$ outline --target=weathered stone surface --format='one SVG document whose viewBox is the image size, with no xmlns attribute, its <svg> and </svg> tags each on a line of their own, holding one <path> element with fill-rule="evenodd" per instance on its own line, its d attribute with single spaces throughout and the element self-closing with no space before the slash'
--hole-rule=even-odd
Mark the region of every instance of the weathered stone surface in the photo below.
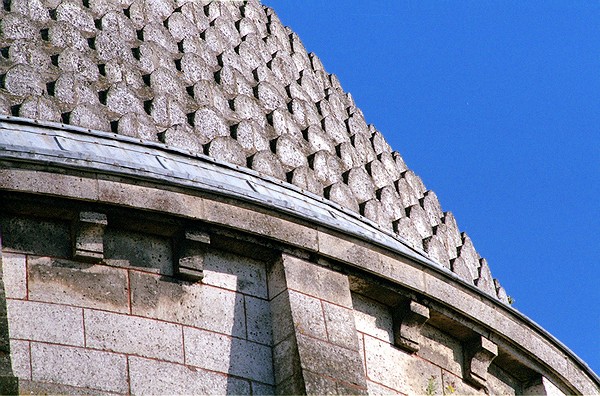
<svg viewBox="0 0 600 396">
<path fill-rule="evenodd" d="M 191 328 L 184 327 L 186 364 L 190 365 L 227 374 L 227 373 L 269 384 L 273 384 L 274 380 L 271 362 L 271 347 L 228 336 Z"/>
<path fill-rule="evenodd" d="M 208 395 L 231 394 L 250 395 L 249 384 L 245 381 L 236 378 L 226 377 L 225 375 L 188 366 L 134 357 L 130 357 L 129 362 L 129 368 L 131 385 L 131 393 L 136 394 L 204 394 Z"/>
<path fill-rule="evenodd" d="M 24 255 L 7 253 L 5 251 L 0 258 L 2 266 L 2 279 L 4 283 L 5 293 L 6 298 L 21 299 L 25 299 L 27 295 L 27 284 L 26 261 L 26 256 Z"/>
<path fill-rule="evenodd" d="M 358 346 L 356 334 L 356 329 L 354 323 L 353 310 L 323 301 L 322 304 L 325 323 L 327 330 L 328 339 L 331 343 L 353 350 L 357 350 Z"/>
<path fill-rule="evenodd" d="M 31 367 L 30 346 L 28 341 L 16 340 L 10 340 L 10 353 L 12 369 L 15 376 L 21 380 L 23 379 L 27 380 L 31 379 Z"/>
<path fill-rule="evenodd" d="M 412 353 L 420 350 L 421 329 L 430 316 L 428 307 L 411 300 L 401 306 L 395 307 L 392 311 L 394 326 L 394 345 L 407 350 Z"/>
<path fill-rule="evenodd" d="M 129 311 L 128 300 L 128 288 L 126 270 L 96 265 L 90 265 L 64 260 L 41 257 L 30 259 L 28 265 L 29 299 L 46 302 L 81 306 L 119 312 L 125 312 Z"/>
<path fill-rule="evenodd" d="M 80 387 L 123 393 L 127 392 L 128 388 L 127 379 L 127 365 L 125 356 L 106 352 L 56 345 L 37 343 L 31 343 L 32 377 L 33 381 L 45 381 Z"/>
<path fill-rule="evenodd" d="M 463 371 L 463 347 L 459 340 L 446 334 L 438 329 L 426 323 L 421 330 L 421 336 L 419 342 L 420 348 L 416 355 L 443 368 L 447 371 L 452 373 L 462 379 Z"/>
<path fill-rule="evenodd" d="M 226 334 L 242 337 L 246 336 L 243 296 L 234 292 L 196 283 L 192 284 L 170 280 L 163 280 L 157 275 L 134 272 L 130 272 L 132 313 L 136 315 L 168 321 Z M 178 310 L 173 310 L 171 306 L 178 306 Z"/>
<path fill-rule="evenodd" d="M 273 339 L 271 325 L 271 316 L 270 305 L 268 301 L 262 299 L 246 296 L 244 298 L 245 306 L 247 333 L 247 337 L 249 341 L 252 341 L 267 345 L 272 345 Z"/>
<path fill-rule="evenodd" d="M 353 293 L 352 298 L 354 310 L 354 318 L 356 326 L 356 330 L 389 343 L 393 343 L 393 322 L 391 313 L 389 308 L 382 304 L 369 299 L 363 296 Z"/>
<path fill-rule="evenodd" d="M 84 314 L 85 320 L 86 346 L 91 348 L 120 353 L 130 354 L 162 360 L 183 363 L 183 343 L 181 326 L 156 320 L 86 309 Z"/>
</svg>

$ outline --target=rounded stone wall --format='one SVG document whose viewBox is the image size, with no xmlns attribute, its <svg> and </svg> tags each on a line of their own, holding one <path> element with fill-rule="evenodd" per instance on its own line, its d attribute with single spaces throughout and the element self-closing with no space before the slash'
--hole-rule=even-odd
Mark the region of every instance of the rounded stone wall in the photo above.
<svg viewBox="0 0 600 396">
<path fill-rule="evenodd" d="M 0 203 L 3 298 L 3 352 L 0 381 L 4 393 L 126 394 L 600 394 L 598 377 L 561 343 L 509 305 L 505 293 L 450 212 L 444 212 L 436 198 L 362 115 L 334 76 L 326 72 L 316 56 L 305 51 L 298 37 L 280 23 L 273 11 L 254 1 L 86 0 L 12 0 L 5 3 L 0 22 Z"/>
</svg>

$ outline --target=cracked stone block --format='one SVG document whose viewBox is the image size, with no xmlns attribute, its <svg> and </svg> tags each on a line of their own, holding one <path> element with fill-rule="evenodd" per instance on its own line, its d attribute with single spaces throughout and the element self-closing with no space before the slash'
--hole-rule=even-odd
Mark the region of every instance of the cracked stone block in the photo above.
<svg viewBox="0 0 600 396">
<path fill-rule="evenodd" d="M 48 70 L 52 68 L 51 58 L 47 52 L 40 46 L 38 42 L 20 39 L 15 41 L 10 45 L 8 54 L 10 61 L 14 64 L 25 64 L 30 66 L 39 70 Z"/>
<path fill-rule="evenodd" d="M 420 205 L 414 205 L 406 209 L 408 216 L 412 221 L 416 231 L 418 232 L 422 239 L 428 238 L 433 235 L 433 231 L 429 222 L 427 218 L 427 213 L 422 209 Z"/>
<path fill-rule="evenodd" d="M 342 164 L 342 168 L 344 172 L 356 166 L 360 166 L 360 160 L 355 148 L 354 148 L 350 142 L 342 142 L 336 146 L 336 154 L 340 159 Z"/>
<path fill-rule="evenodd" d="M 424 239 L 423 242 L 423 246 L 425 251 L 431 259 L 437 262 L 447 268 L 451 270 L 450 258 L 446 249 L 446 248 L 438 235 L 434 235 Z"/>
<path fill-rule="evenodd" d="M 395 187 L 397 191 L 400 198 L 400 204 L 405 208 L 407 208 L 418 204 L 419 202 L 416 192 L 414 190 L 407 181 L 406 179 L 402 178 L 395 182 Z"/>
<path fill-rule="evenodd" d="M 96 91 L 91 84 L 75 73 L 63 73 L 54 84 L 53 92 L 49 92 L 55 96 L 61 103 L 73 105 L 84 104 L 99 105 L 99 100 Z"/>
<path fill-rule="evenodd" d="M 34 97 L 29 97 L 19 106 L 19 116 L 27 118 L 43 120 L 57 122 L 61 122 L 61 113 L 59 109 L 51 99 L 43 96 L 32 96 Z"/>
<path fill-rule="evenodd" d="M 136 29 L 130 19 L 125 16 L 122 12 L 116 11 L 110 11 L 103 15 L 100 21 L 100 24 L 103 31 L 113 32 L 124 41 L 130 43 L 134 43 L 137 39 Z"/>
<path fill-rule="evenodd" d="M 376 199 L 373 199 L 366 202 L 361 205 L 361 214 L 367 218 L 371 220 L 385 229 L 392 229 L 392 219 L 383 208 L 381 202 Z"/>
<path fill-rule="evenodd" d="M 85 10 L 79 4 L 69 1 L 63 1 L 56 9 L 56 21 L 63 21 L 69 23 L 82 33 L 87 37 L 91 37 L 95 35 L 96 29 L 92 15 Z"/>
<path fill-rule="evenodd" d="M 228 136 L 219 136 L 212 140 L 208 145 L 208 155 L 216 159 L 242 166 L 246 166 L 246 159 L 241 146 L 236 140 Z"/>
<path fill-rule="evenodd" d="M 269 150 L 265 150 L 258 152 L 251 157 L 250 164 L 251 169 L 256 170 L 257 172 L 272 176 L 278 179 L 282 180 L 286 180 L 286 174 L 283 166 L 281 162 L 278 157 Z"/>
<path fill-rule="evenodd" d="M 254 89 L 255 91 L 255 95 L 264 107 L 267 110 L 271 111 L 282 107 L 286 105 L 286 95 L 282 93 L 273 85 L 265 81 L 258 84 Z"/>
<path fill-rule="evenodd" d="M 348 185 L 352 191 L 354 195 L 360 203 L 365 202 L 374 198 L 375 198 L 375 187 L 372 179 L 363 167 L 357 167 L 349 170 L 345 175 L 345 179 Z"/>
<path fill-rule="evenodd" d="M 232 135 L 242 147 L 246 155 L 251 155 L 258 151 L 269 150 L 270 146 L 267 138 L 262 132 L 261 128 L 253 120 L 243 120 L 232 128 Z"/>
<path fill-rule="evenodd" d="M 301 135 L 300 129 L 296 123 L 293 119 L 289 112 L 284 109 L 275 109 L 270 115 L 270 123 L 272 124 L 276 134 L 279 136 L 285 135 L 289 135 L 297 137 Z"/>
<path fill-rule="evenodd" d="M 387 172 L 385 168 L 382 163 L 378 160 L 374 160 L 366 164 L 366 168 L 369 174 L 372 178 L 375 185 L 377 189 L 383 188 L 384 186 L 388 186 L 393 184 L 393 180 Z"/>
<path fill-rule="evenodd" d="M 311 169 L 313 169 L 318 180 L 326 186 L 336 183 L 341 180 L 342 170 L 340 159 L 326 151 L 318 151 L 308 158 Z"/>
<path fill-rule="evenodd" d="M 376 155 L 367 136 L 363 134 L 359 133 L 351 136 L 351 142 L 353 146 L 356 150 L 356 152 L 360 159 L 361 163 L 367 163 L 372 161 L 376 159 Z"/>
<path fill-rule="evenodd" d="M 317 195 L 322 196 L 324 187 L 319 181 L 316 176 L 313 170 L 306 166 L 300 166 L 291 171 L 288 175 L 288 180 L 293 184 L 303 189 L 311 192 Z"/>
<path fill-rule="evenodd" d="M 178 101 L 167 94 L 160 94 L 152 99 L 150 106 L 150 114 L 157 126 L 167 128 L 176 125 L 187 125 L 187 116 L 183 105 Z"/>
<path fill-rule="evenodd" d="M 4 88 L 12 94 L 20 96 L 35 95 L 40 95 L 45 92 L 45 84 L 40 75 L 34 68 L 23 64 L 19 64 L 10 68 L 4 77 Z"/>
<path fill-rule="evenodd" d="M 120 114 L 125 114 L 133 112 L 140 114 L 145 114 L 144 106 L 140 98 L 126 86 L 123 84 L 118 84 L 111 86 L 106 95 L 106 105 L 110 111 Z"/>
<path fill-rule="evenodd" d="M 161 23 L 171 15 L 176 7 L 174 2 L 169 0 L 135 0 L 129 8 L 130 18 L 137 29 L 141 29 L 146 25 L 153 22 Z"/>
<path fill-rule="evenodd" d="M 79 104 L 70 112 L 69 121 L 70 124 L 79 126 L 85 128 L 102 131 L 111 131 L 110 121 L 101 107 L 93 104 Z"/>
<path fill-rule="evenodd" d="M 323 118 L 322 123 L 323 130 L 333 139 L 336 144 L 340 144 L 341 143 L 349 140 L 349 138 L 344 124 L 337 119 L 332 116 L 327 116 Z"/>
<path fill-rule="evenodd" d="M 88 50 L 88 42 L 84 36 L 74 26 L 67 22 L 59 21 L 50 26 L 48 33 L 48 39 L 53 46 L 60 48 L 73 48 L 81 52 Z"/>
<path fill-rule="evenodd" d="M 415 227 L 411 219 L 407 217 L 403 217 L 394 222 L 394 231 L 410 245 L 414 248 L 419 249 L 423 249 L 422 239 Z"/>
<path fill-rule="evenodd" d="M 16 40 L 20 39 L 31 40 L 35 40 L 38 36 L 38 31 L 32 21 L 26 17 L 17 13 L 9 13 L 0 20 L 0 37 L 6 40 Z"/>
<path fill-rule="evenodd" d="M 290 55 L 284 51 L 278 51 L 272 59 L 267 64 L 282 85 L 285 86 L 297 81 L 299 78 L 299 74 L 296 69 L 292 59 Z"/>
<path fill-rule="evenodd" d="M 217 80 L 221 85 L 225 93 L 231 97 L 234 97 L 241 94 L 249 96 L 254 95 L 253 83 L 244 76 L 240 71 L 229 65 L 226 65 L 214 75 L 219 77 Z"/>
<path fill-rule="evenodd" d="M 198 16 L 198 14 L 191 15 L 185 15 L 188 13 L 198 13 L 197 6 L 194 6 L 195 2 L 185 3 L 181 8 L 181 12 L 175 12 L 169 16 L 165 23 L 173 39 L 177 42 L 181 42 L 184 38 L 200 34 L 204 30 L 208 27 L 208 20 L 202 12 L 203 19 L 198 19 L 198 23 L 192 20 Z"/>
<path fill-rule="evenodd" d="M 391 153 L 387 152 L 384 152 L 376 156 L 378 160 L 379 160 L 389 176 L 393 181 L 397 180 L 401 177 L 401 173 L 398 169 Z"/>
<path fill-rule="evenodd" d="M 326 151 L 333 155 L 336 154 L 335 143 L 328 135 L 324 133 L 322 129 L 321 129 L 316 126 L 311 126 L 304 132 L 306 140 L 307 140 L 310 146 L 310 152 L 314 153 L 321 150 Z"/>
<path fill-rule="evenodd" d="M 306 153 L 306 149 L 295 139 L 288 135 L 282 135 L 272 142 L 275 148 L 275 153 L 280 159 L 283 165 L 292 169 L 301 166 L 308 166 L 308 163 Z"/>
<path fill-rule="evenodd" d="M 179 53 L 177 43 L 167 28 L 166 28 L 160 23 L 155 22 L 145 25 L 142 31 L 143 39 L 146 42 L 153 42 L 160 46 L 163 51 L 167 51 L 172 54 Z"/>
<path fill-rule="evenodd" d="M 386 142 L 384 137 L 383 136 L 380 131 L 375 130 L 372 135 L 371 138 L 372 143 L 375 153 L 379 155 L 380 154 L 384 152 L 391 152 L 392 150 L 388 143 Z"/>
<path fill-rule="evenodd" d="M 479 272 L 479 276 L 475 283 L 476 286 L 488 294 L 496 298 L 498 297 L 492 275 L 486 259 L 482 258 L 480 261 Z"/>
<path fill-rule="evenodd" d="M 127 113 L 118 120 L 118 127 L 117 132 L 122 135 L 128 136 L 151 141 L 157 141 L 157 135 L 158 131 L 152 119 L 147 114 Z"/>
<path fill-rule="evenodd" d="M 300 128 L 304 129 L 314 125 L 321 126 L 321 120 L 315 107 L 313 103 L 300 99 L 292 99 L 288 105 L 293 118 Z"/>
<path fill-rule="evenodd" d="M 38 0 L 12 0 L 10 3 L 10 11 L 15 12 L 21 14 L 34 21 L 41 23 L 46 23 L 50 20 L 50 16 L 48 10 L 44 5 L 42 1 Z"/>
<path fill-rule="evenodd" d="M 422 201 L 424 210 L 427 214 L 429 222 L 432 227 L 436 226 L 441 223 L 441 219 L 443 216 L 443 212 L 442 210 L 436 194 L 430 190 L 426 192 Z"/>
<path fill-rule="evenodd" d="M 337 182 L 325 188 L 324 193 L 326 198 L 332 201 L 337 203 L 342 206 L 357 213 L 360 211 L 359 205 L 357 200 L 353 194 L 352 190 L 346 184 L 342 182 Z"/>
<path fill-rule="evenodd" d="M 383 209 L 393 221 L 406 216 L 405 208 L 400 205 L 400 198 L 397 192 L 394 187 L 390 186 L 385 186 L 376 192 L 377 197 L 381 203 Z"/>
<path fill-rule="evenodd" d="M 76 73 L 85 80 L 90 82 L 97 81 L 99 77 L 99 72 L 96 63 L 88 56 L 80 52 L 70 48 L 67 48 L 59 54 L 58 61 L 58 66 L 62 71 Z"/>
</svg>

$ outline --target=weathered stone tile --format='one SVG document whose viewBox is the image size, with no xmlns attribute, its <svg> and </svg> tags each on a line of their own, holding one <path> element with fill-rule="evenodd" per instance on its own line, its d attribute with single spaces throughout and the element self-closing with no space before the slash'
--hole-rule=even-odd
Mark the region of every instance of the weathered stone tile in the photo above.
<svg viewBox="0 0 600 396">
<path fill-rule="evenodd" d="M 70 226 L 67 222 L 53 221 L 48 221 L 25 217 L 9 217 L 0 213 L 0 226 L 2 229 L 2 241 L 3 249 L 8 249 L 24 253 L 57 257 L 69 257 L 71 253 L 70 236 Z"/>
<path fill-rule="evenodd" d="M 247 336 L 248 340 L 257 342 L 268 345 L 271 345 L 273 341 L 271 321 L 271 313 L 269 301 L 248 296 L 244 297 L 245 302 L 246 318 Z"/>
<path fill-rule="evenodd" d="M 357 336 L 354 321 L 353 311 L 351 309 L 324 302 L 322 303 L 328 339 L 331 343 L 345 347 L 345 348 L 357 350 L 358 348 Z"/>
<path fill-rule="evenodd" d="M 292 256 L 285 255 L 283 262 L 288 288 L 294 290 L 340 305 L 348 307 L 352 307 L 352 301 L 350 295 L 348 278 L 344 275 L 305 261 Z M 309 272 L 311 276 L 305 276 Z"/>
<path fill-rule="evenodd" d="M 8 299 L 7 303 L 9 323 L 9 333 L 12 338 L 58 343 L 67 345 L 84 346 L 84 337 L 82 309 L 60 305 Z"/>
<path fill-rule="evenodd" d="M 2 271 L 6 298 L 25 299 L 27 295 L 26 274 L 26 256 L 17 254 L 6 253 L 2 253 L 1 261 L 2 265 Z"/>
<path fill-rule="evenodd" d="M 187 364 L 224 373 L 228 373 L 264 383 L 273 384 L 274 380 L 273 376 L 271 347 L 216 333 L 185 327 L 184 331 L 186 358 Z"/>
<path fill-rule="evenodd" d="M 170 238 L 150 234 L 112 228 L 108 226 L 104 235 L 104 255 L 106 264 L 111 265 L 125 267 L 138 267 L 156 271 L 161 274 L 166 275 L 173 275 L 173 256 Z"/>
<path fill-rule="evenodd" d="M 243 295 L 230 291 L 198 283 L 189 283 L 155 275 L 131 271 L 130 273 L 132 308 L 133 314 L 187 325 L 226 334 L 231 334 L 235 336 L 245 338 L 246 334 Z M 178 309 L 173 309 L 174 305 Z"/>
<path fill-rule="evenodd" d="M 356 386 L 366 386 L 359 352 L 351 350 L 309 337 L 297 333 L 298 350 L 303 370 L 308 370 L 322 374 L 339 380 L 344 381 Z"/>
<path fill-rule="evenodd" d="M 134 357 L 129 357 L 129 365 L 131 388 L 131 393 L 141 395 L 152 394 L 156 395 L 163 394 L 181 394 L 212 395 L 233 394 L 246 395 L 250 394 L 250 388 L 248 382 L 234 378 L 229 378 L 225 375 L 188 366 Z"/>
<path fill-rule="evenodd" d="M 401 395 L 401 393 L 392 389 L 379 384 L 372 381 L 367 380 L 367 384 L 368 394 L 370 395 L 377 396 L 382 395 L 380 396 L 389 395 Z"/>
<path fill-rule="evenodd" d="M 299 373 L 300 363 L 297 344 L 295 336 L 293 334 L 273 347 L 273 360 L 275 383 L 280 387 L 283 381 L 290 378 L 295 373 Z"/>
<path fill-rule="evenodd" d="M 131 354 L 168 361 L 183 363 L 183 343 L 181 326 L 156 320 L 86 309 L 84 314 L 85 320 L 86 346 L 93 348 L 122 353 Z"/>
<path fill-rule="evenodd" d="M 128 292 L 127 275 L 125 270 L 98 265 L 92 265 L 46 257 L 29 258 L 28 267 L 29 299 L 39 301 L 67 304 L 119 312 L 128 312 Z"/>
<path fill-rule="evenodd" d="M 327 332 L 323 316 L 323 311 L 321 301 L 315 298 L 291 290 L 287 290 L 293 323 L 296 332 L 325 340 L 327 340 Z"/>
<path fill-rule="evenodd" d="M 262 298 L 267 298 L 266 275 L 265 265 L 258 261 L 229 254 L 223 252 L 211 251 L 206 254 L 204 261 L 204 275 L 203 283 Z"/>
<path fill-rule="evenodd" d="M 393 322 L 391 314 L 388 307 L 384 305 L 357 294 L 352 293 L 352 299 L 353 303 L 356 328 L 359 331 L 389 343 L 393 343 Z"/>
<path fill-rule="evenodd" d="M 11 362 L 14 375 L 20 379 L 24 379 L 28 380 L 31 379 L 30 349 L 28 341 L 14 340 L 10 340 L 10 348 Z"/>
<path fill-rule="evenodd" d="M 19 380 L 19 392 L 23 395 L 58 395 L 97 396 L 120 395 L 120 393 L 101 391 L 97 389 L 84 388 L 46 382 L 23 380 Z"/>
<path fill-rule="evenodd" d="M 67 385 L 123 393 L 127 392 L 128 388 L 127 381 L 127 368 L 125 356 L 112 353 L 56 345 L 52 345 L 32 342 L 31 346 L 32 368 L 32 377 L 33 381 L 52 382 Z"/>
<path fill-rule="evenodd" d="M 87 178 L 36 171 L 11 169 L 9 170 L 0 170 L 0 186 L 5 189 L 9 190 L 24 191 L 35 193 L 65 196 L 90 200 L 98 200 L 98 190 L 96 180 Z"/>
<path fill-rule="evenodd" d="M 387 343 L 369 336 L 365 334 L 365 349 L 367 374 L 370 379 L 385 386 L 404 394 L 424 394 L 428 384 L 428 380 L 432 377 L 438 382 L 437 390 L 437 394 L 441 394 L 441 369 L 427 362 L 406 353 L 398 349 Z"/>
<path fill-rule="evenodd" d="M 441 367 L 455 375 L 462 377 L 463 357 L 463 349 L 461 343 L 457 340 L 445 334 L 439 330 L 426 324 L 422 328 L 419 343 L 420 348 L 417 355 L 424 359 Z"/>
</svg>

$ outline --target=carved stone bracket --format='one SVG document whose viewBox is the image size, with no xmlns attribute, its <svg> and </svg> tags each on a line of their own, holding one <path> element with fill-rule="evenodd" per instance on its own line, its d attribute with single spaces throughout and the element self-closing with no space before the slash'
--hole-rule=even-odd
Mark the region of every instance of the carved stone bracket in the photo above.
<svg viewBox="0 0 600 396">
<path fill-rule="evenodd" d="M 419 350 L 419 340 L 421 329 L 422 327 L 429 318 L 429 308 L 414 301 L 411 301 L 404 306 L 397 308 L 394 313 L 394 342 L 396 346 L 414 353 Z"/>
<path fill-rule="evenodd" d="M 497 345 L 488 339 L 482 336 L 480 336 L 470 341 L 465 347 L 465 379 L 474 385 L 479 388 L 486 388 L 488 368 L 493 360 L 498 354 L 498 349 Z"/>
<path fill-rule="evenodd" d="M 104 245 L 103 240 L 105 227 L 107 226 L 107 218 L 105 214 L 93 212 L 80 212 L 78 218 L 73 225 L 73 257 L 78 260 L 93 262 L 98 262 L 103 260 L 104 256 Z"/>
<path fill-rule="evenodd" d="M 210 243 L 210 235 L 202 231 L 193 229 L 187 229 L 182 234 L 175 242 L 175 251 L 176 261 L 174 267 L 175 275 L 183 279 L 191 281 L 198 281 L 202 280 L 204 276 L 203 269 L 204 259 L 207 247 Z"/>
</svg>

